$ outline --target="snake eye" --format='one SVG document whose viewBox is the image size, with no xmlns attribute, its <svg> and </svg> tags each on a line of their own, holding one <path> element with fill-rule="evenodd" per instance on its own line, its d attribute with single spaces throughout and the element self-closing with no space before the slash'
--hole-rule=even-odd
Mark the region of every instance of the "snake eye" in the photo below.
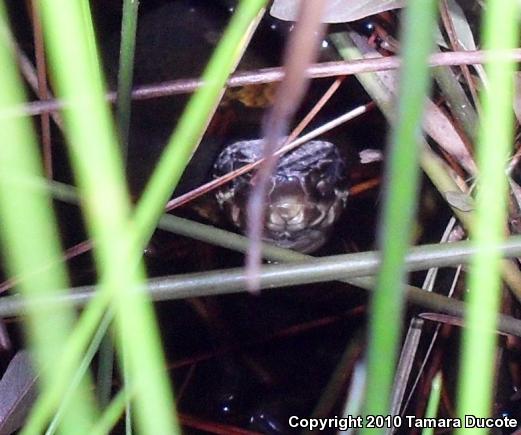
<svg viewBox="0 0 521 435">
<path fill-rule="evenodd" d="M 333 193 L 333 186 L 325 180 L 320 180 L 316 185 L 317 192 L 323 197 L 330 195 Z"/>
</svg>

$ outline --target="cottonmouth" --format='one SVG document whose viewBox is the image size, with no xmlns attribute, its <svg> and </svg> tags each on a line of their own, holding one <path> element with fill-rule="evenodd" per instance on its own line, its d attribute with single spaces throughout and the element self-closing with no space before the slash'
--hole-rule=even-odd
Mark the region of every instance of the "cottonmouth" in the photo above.
<svg viewBox="0 0 521 435">
<path fill-rule="evenodd" d="M 311 141 L 282 157 L 272 178 L 266 220 L 265 239 L 280 246 L 306 252 L 314 251 L 323 244 L 341 213 L 347 196 L 346 179 L 346 168 L 340 153 L 332 143 L 324 141 Z M 140 85 L 179 78 L 197 77 L 202 71 L 223 28 L 226 16 L 208 3 L 191 0 L 176 0 L 140 17 L 136 39 L 135 84 Z M 236 125 L 258 124 L 243 137 L 241 128 L 224 135 L 207 133 L 184 175 L 174 195 L 180 194 L 200 185 L 213 176 L 218 176 L 262 157 L 261 140 L 249 140 L 252 130 L 257 130 L 264 108 L 260 109 L 252 97 L 260 92 L 246 88 L 241 90 L 233 89 L 228 92 L 210 129 L 222 126 L 229 113 L 235 111 Z M 157 100 L 139 102 L 133 105 L 129 150 L 128 173 L 132 192 L 139 195 L 186 102 L 186 97 L 176 96 Z M 230 221 L 243 232 L 245 228 L 245 207 L 252 175 L 246 174 L 234 180 L 216 192 L 217 201 Z M 106 52 L 110 81 L 115 84 L 117 66 L 114 61 L 117 57 L 119 42 L 116 38 Z M 267 66 L 254 51 L 248 50 L 239 69 L 249 69 Z"/>
<path fill-rule="evenodd" d="M 292 249 L 305 253 L 314 251 L 323 245 L 329 235 L 333 225 L 338 219 L 343 209 L 348 194 L 346 180 L 346 166 L 336 146 L 330 142 L 314 140 L 306 143 L 289 153 L 281 157 L 274 173 L 271 177 L 268 195 L 264 239 L 281 247 Z M 246 230 L 246 206 L 250 190 L 252 175 L 246 174 L 236 178 L 219 189 L 216 194 L 219 204 L 231 221 L 242 230 Z M 262 140 L 238 141 L 226 147 L 219 156 L 214 165 L 214 176 L 217 177 L 262 158 Z"/>
</svg>

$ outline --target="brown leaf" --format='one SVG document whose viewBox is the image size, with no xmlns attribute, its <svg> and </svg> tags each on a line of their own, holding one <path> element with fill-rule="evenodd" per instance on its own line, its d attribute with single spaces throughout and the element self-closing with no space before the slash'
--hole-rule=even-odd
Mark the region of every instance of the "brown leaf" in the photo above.
<svg viewBox="0 0 521 435">
<path fill-rule="evenodd" d="M 0 382 L 0 435 L 8 435 L 19 429 L 23 424 L 34 402 L 36 395 L 36 387 L 37 377 L 32 370 L 30 358 L 28 352 L 24 351 L 20 351 L 14 356 L 9 365 Z"/>
<path fill-rule="evenodd" d="M 450 315 L 437 313 L 420 313 L 419 317 L 423 319 L 445 324 L 447 325 L 461 327 L 466 327 L 466 323 L 462 318 Z M 494 332 L 500 335 L 505 336 L 509 336 L 510 334 L 494 329 Z"/>
<path fill-rule="evenodd" d="M 322 21 L 326 23 L 333 23 L 348 22 L 357 20 L 386 11 L 404 7 L 407 0 L 329 0 L 326 5 L 326 9 Z M 274 0 L 272 7 L 270 11 L 271 15 L 279 19 L 289 21 L 296 21 L 301 0 Z"/>
</svg>

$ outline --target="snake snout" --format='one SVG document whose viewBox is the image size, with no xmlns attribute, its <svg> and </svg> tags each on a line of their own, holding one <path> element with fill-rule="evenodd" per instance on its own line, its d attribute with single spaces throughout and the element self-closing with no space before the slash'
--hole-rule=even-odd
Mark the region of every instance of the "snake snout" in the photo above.
<svg viewBox="0 0 521 435">
<path fill-rule="evenodd" d="M 294 231 L 303 229 L 306 225 L 306 205 L 301 202 L 299 198 L 291 197 L 287 197 L 277 202 L 269 204 L 267 214 L 268 212 L 267 225 L 268 229 L 275 230 L 280 230 L 284 228 L 287 228 Z"/>
</svg>

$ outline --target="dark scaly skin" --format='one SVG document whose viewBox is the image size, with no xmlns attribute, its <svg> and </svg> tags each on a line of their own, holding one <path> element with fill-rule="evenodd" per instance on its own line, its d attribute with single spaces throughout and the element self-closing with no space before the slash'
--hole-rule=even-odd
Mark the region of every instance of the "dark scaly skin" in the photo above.
<svg viewBox="0 0 521 435">
<path fill-rule="evenodd" d="M 330 142 L 314 140 L 304 144 L 295 150 L 281 157 L 270 181 L 265 226 L 264 239 L 279 246 L 307 253 L 314 251 L 322 246 L 326 242 L 334 224 L 339 218 L 344 208 L 348 194 L 346 178 L 346 166 L 336 146 Z M 250 189 L 252 174 L 246 174 L 236 178 L 216 192 L 217 200 L 229 219 L 244 232 L 246 227 L 246 204 Z M 218 177 L 254 161 L 262 157 L 262 140 L 236 142 L 225 148 L 219 156 L 214 166 L 214 177 Z"/>
</svg>

